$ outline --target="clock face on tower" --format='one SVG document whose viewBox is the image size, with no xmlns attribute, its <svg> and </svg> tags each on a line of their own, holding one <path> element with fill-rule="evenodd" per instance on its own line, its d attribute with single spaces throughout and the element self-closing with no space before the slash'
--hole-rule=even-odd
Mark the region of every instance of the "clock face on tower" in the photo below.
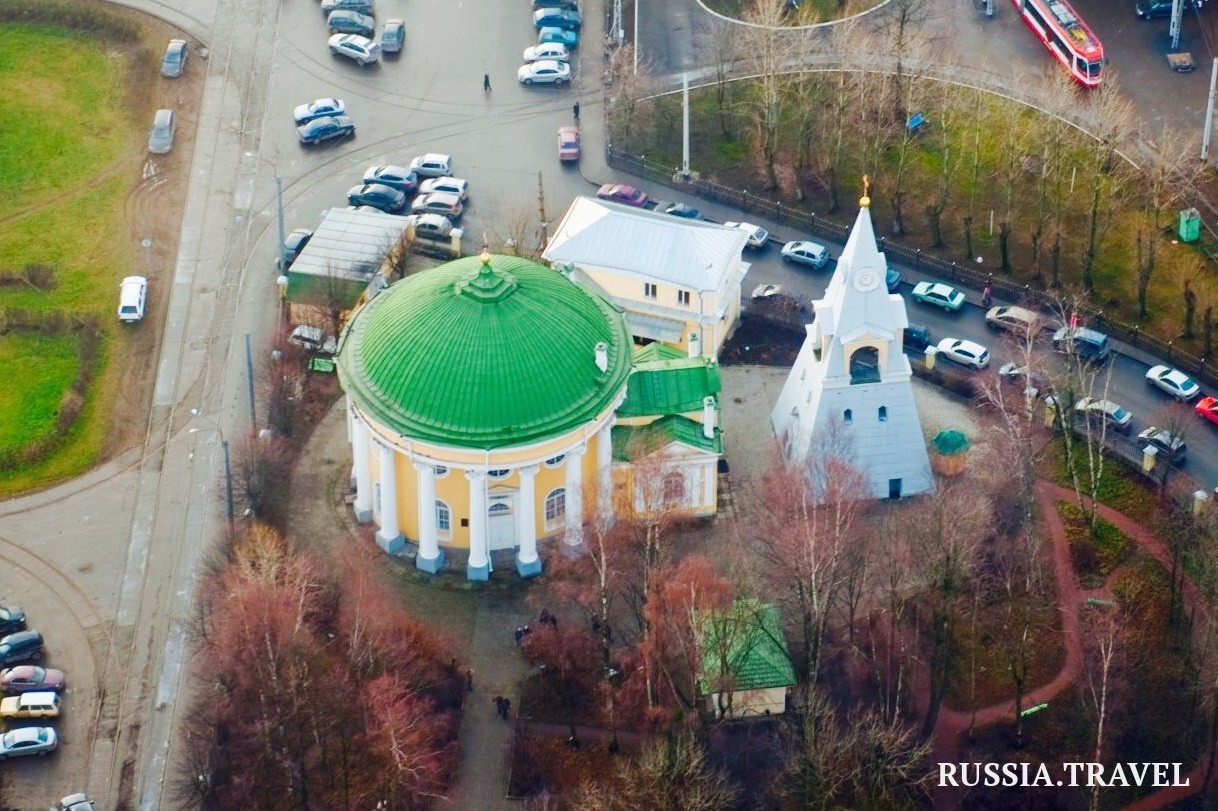
<svg viewBox="0 0 1218 811">
<path fill-rule="evenodd" d="M 853 284 L 856 290 L 860 292 L 868 292 L 879 286 L 879 277 L 875 272 L 868 270 L 863 270 L 856 273 L 853 278 Z"/>
</svg>

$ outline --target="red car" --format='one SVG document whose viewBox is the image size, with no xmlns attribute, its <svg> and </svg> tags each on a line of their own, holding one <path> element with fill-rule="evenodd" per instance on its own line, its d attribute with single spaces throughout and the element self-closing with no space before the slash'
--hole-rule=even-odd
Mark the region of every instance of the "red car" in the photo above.
<svg viewBox="0 0 1218 811">
<path fill-rule="evenodd" d="M 600 187 L 596 194 L 598 198 L 636 207 L 642 207 L 647 203 L 648 197 L 645 193 L 633 186 L 620 184 L 605 184 Z"/>
<path fill-rule="evenodd" d="M 1218 397 L 1211 396 L 1207 396 L 1199 400 L 1195 406 L 1195 410 L 1197 414 L 1214 424 L 1218 424 Z"/>
<path fill-rule="evenodd" d="M 0 687 L 5 693 L 12 694 L 34 691 L 60 691 L 64 688 L 66 679 L 63 671 L 31 665 L 21 665 L 0 671 Z"/>
<path fill-rule="evenodd" d="M 580 157 L 580 135 L 578 127 L 572 126 L 565 126 L 558 129 L 558 152 L 560 161 L 577 161 Z"/>
</svg>

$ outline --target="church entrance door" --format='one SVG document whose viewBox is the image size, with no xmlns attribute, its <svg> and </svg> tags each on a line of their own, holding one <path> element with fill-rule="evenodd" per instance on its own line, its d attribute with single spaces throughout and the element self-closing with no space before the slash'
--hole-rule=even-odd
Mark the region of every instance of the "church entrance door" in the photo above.
<svg viewBox="0 0 1218 811">
<path fill-rule="evenodd" d="M 515 508 L 515 494 L 492 494 L 489 499 L 487 526 L 488 532 L 488 550 L 514 549 L 516 545 Z"/>
</svg>

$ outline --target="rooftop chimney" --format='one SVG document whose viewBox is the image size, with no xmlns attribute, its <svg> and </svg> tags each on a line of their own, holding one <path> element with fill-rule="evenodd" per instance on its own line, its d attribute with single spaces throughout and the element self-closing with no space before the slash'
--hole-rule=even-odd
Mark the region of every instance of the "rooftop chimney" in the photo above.
<svg viewBox="0 0 1218 811">
<path fill-rule="evenodd" d="M 607 342 L 597 342 L 594 349 L 596 366 L 602 373 L 607 372 L 608 366 L 608 356 L 607 352 L 608 348 Z"/>
<path fill-rule="evenodd" d="M 710 439 L 714 438 L 716 416 L 715 399 L 712 395 L 704 398 L 703 413 L 703 431 L 705 438 Z"/>
<path fill-rule="evenodd" d="M 693 358 L 697 357 L 701 354 L 700 349 L 700 340 L 698 332 L 691 332 L 689 335 L 689 347 L 688 351 L 689 357 Z"/>
</svg>

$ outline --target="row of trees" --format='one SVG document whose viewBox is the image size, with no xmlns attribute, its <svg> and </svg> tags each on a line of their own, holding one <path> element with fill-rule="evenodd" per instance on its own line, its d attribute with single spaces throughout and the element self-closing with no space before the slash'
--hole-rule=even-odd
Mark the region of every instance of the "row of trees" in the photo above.
<svg viewBox="0 0 1218 811">
<path fill-rule="evenodd" d="M 280 535 L 264 525 L 254 524 L 234 540 L 225 559 L 218 561 L 200 589 L 199 614 L 194 624 L 196 691 L 183 722 L 186 766 L 179 780 L 180 797 L 204 809 L 422 809 L 431 807 L 448 783 L 455 767 L 457 719 L 466 684 L 448 653 L 450 644 L 405 614 L 380 580 L 374 562 L 361 552 L 346 555 L 336 566 L 289 547 Z"/>
</svg>

